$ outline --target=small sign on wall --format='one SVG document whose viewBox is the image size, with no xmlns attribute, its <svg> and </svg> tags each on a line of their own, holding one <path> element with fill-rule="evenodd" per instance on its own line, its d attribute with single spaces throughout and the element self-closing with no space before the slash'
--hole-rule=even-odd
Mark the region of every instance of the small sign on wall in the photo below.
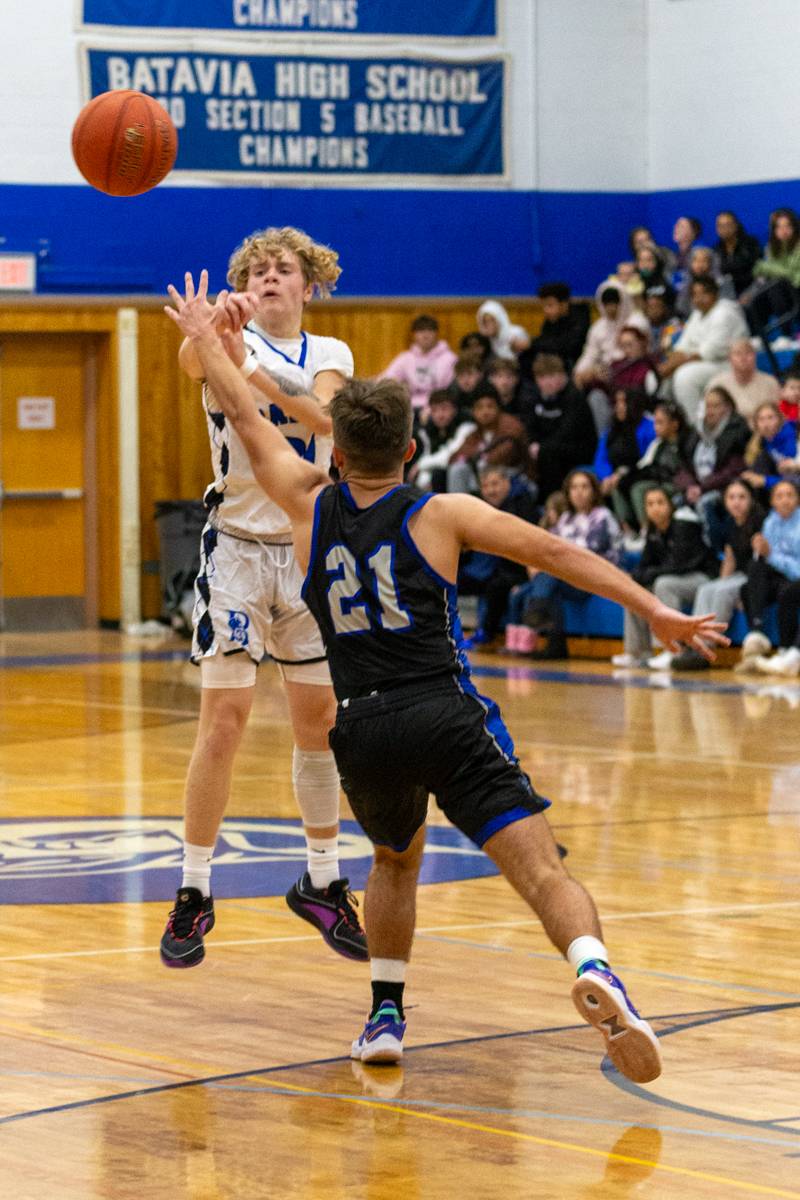
<svg viewBox="0 0 800 1200">
<path fill-rule="evenodd" d="M 31 253 L 19 253 L 1 252 L 0 257 L 0 292 L 34 292 L 36 288 L 36 256 Z"/>
<path fill-rule="evenodd" d="M 55 397 L 42 397 L 20 396 L 17 400 L 17 429 L 39 430 L 50 429 L 55 429 Z"/>
</svg>

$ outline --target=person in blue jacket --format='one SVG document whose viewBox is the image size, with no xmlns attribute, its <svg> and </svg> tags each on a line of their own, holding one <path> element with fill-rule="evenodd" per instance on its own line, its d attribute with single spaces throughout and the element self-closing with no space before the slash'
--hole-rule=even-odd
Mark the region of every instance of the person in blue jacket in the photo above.
<svg viewBox="0 0 800 1200">
<path fill-rule="evenodd" d="M 761 530 L 752 537 L 753 558 L 747 569 L 747 582 L 743 585 L 741 597 L 750 629 L 742 645 L 742 658 L 736 669 L 743 670 L 757 669 L 756 659 L 770 654 L 771 644 L 763 629 L 767 607 L 777 600 L 780 626 L 786 625 L 779 638 L 781 647 L 792 645 L 793 637 L 788 622 L 793 613 L 796 624 L 797 590 L 791 586 L 800 580 L 800 491 L 794 480 L 784 479 L 774 485 L 771 494 L 771 510 Z M 786 604 L 787 595 L 793 599 L 790 605 Z"/>
<path fill-rule="evenodd" d="M 795 424 L 785 419 L 777 403 L 765 402 L 758 406 L 753 419 L 754 433 L 745 450 L 745 461 L 747 469 L 740 474 L 753 488 L 768 493 L 783 476 L 779 465 L 786 460 L 795 461 L 797 454 L 797 433 Z"/>
<path fill-rule="evenodd" d="M 618 485 L 624 476 L 637 465 L 656 436 L 653 418 L 647 411 L 648 398 L 644 391 L 637 389 L 618 389 L 613 396 L 613 415 L 609 429 L 601 435 L 592 466 L 593 473 L 600 482 L 602 495 L 608 498 L 620 523 L 626 526 L 630 525 L 630 509 L 627 500 L 617 492 Z"/>
</svg>

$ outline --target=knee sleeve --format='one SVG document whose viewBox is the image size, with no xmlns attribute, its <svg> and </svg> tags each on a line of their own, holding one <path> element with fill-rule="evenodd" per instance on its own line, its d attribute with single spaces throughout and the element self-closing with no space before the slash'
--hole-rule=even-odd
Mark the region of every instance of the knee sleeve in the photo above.
<svg viewBox="0 0 800 1200">
<path fill-rule="evenodd" d="M 339 818 L 339 778 L 333 753 L 329 751 L 306 751 L 295 746 L 293 753 L 292 775 L 295 797 L 305 825 L 320 828 L 336 825 Z"/>
</svg>

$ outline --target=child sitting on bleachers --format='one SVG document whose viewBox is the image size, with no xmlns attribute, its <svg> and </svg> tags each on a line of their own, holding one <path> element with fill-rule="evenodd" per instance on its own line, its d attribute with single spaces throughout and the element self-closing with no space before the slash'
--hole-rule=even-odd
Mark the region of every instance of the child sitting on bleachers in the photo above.
<svg viewBox="0 0 800 1200">
<path fill-rule="evenodd" d="M 741 661 L 735 666 L 737 671 L 758 670 L 757 659 L 769 654 L 772 645 L 763 628 L 768 607 L 777 600 L 780 646 L 785 649 L 792 645 L 796 631 L 797 609 L 800 589 L 794 586 L 800 581 L 800 493 L 796 483 L 787 478 L 774 485 L 771 494 L 771 510 L 761 530 L 752 537 L 753 557 L 747 569 L 747 583 L 742 587 L 741 597 L 750 630 L 743 642 Z"/>
<path fill-rule="evenodd" d="M 746 469 L 740 475 L 753 489 L 769 492 L 782 475 L 796 473 L 800 468 L 796 463 L 797 449 L 797 437 L 795 425 L 790 420 L 785 420 L 779 406 L 771 402 L 760 404 L 754 415 L 754 432 L 745 450 Z"/>
<path fill-rule="evenodd" d="M 461 448 L 466 440 L 476 429 L 474 422 L 467 420 L 460 412 L 451 391 L 441 388 L 431 393 L 428 403 L 429 409 L 428 419 L 418 427 L 415 434 L 420 446 L 420 453 L 408 473 L 408 480 L 424 490 L 443 492 L 447 490 L 447 466 Z"/>
</svg>

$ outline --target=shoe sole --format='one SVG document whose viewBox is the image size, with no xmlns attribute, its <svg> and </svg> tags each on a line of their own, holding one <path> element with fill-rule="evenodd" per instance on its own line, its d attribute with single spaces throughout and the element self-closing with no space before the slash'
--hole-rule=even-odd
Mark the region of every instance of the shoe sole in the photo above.
<svg viewBox="0 0 800 1200">
<path fill-rule="evenodd" d="M 598 976 L 587 973 L 577 979 L 572 989 L 572 998 L 576 1008 L 583 1019 L 599 1030 L 605 1040 L 608 1057 L 619 1072 L 636 1083 L 650 1083 L 661 1074 L 662 1067 L 660 1050 L 657 1038 L 647 1022 L 634 1016 L 618 989 Z"/>
<path fill-rule="evenodd" d="M 330 931 L 320 919 L 306 909 L 304 901 L 291 890 L 285 897 L 286 902 L 291 911 L 317 929 L 328 947 L 341 956 L 353 961 L 365 962 L 369 960 L 369 954 L 366 948 L 363 949 L 347 946 L 335 940 Z"/>
<path fill-rule="evenodd" d="M 385 1034 L 362 1046 L 357 1040 L 352 1043 L 351 1058 L 360 1061 L 365 1064 L 396 1064 L 402 1060 L 403 1050 L 402 1042 L 387 1034 Z"/>
<path fill-rule="evenodd" d="M 184 957 L 174 957 L 166 954 L 162 945 L 160 949 L 160 955 L 163 965 L 171 969 L 186 969 L 200 964 L 205 956 L 205 948 L 202 941 L 199 946 Z M 214 928 L 215 920 L 213 913 L 201 923 L 200 933 L 203 938 Z"/>
</svg>

